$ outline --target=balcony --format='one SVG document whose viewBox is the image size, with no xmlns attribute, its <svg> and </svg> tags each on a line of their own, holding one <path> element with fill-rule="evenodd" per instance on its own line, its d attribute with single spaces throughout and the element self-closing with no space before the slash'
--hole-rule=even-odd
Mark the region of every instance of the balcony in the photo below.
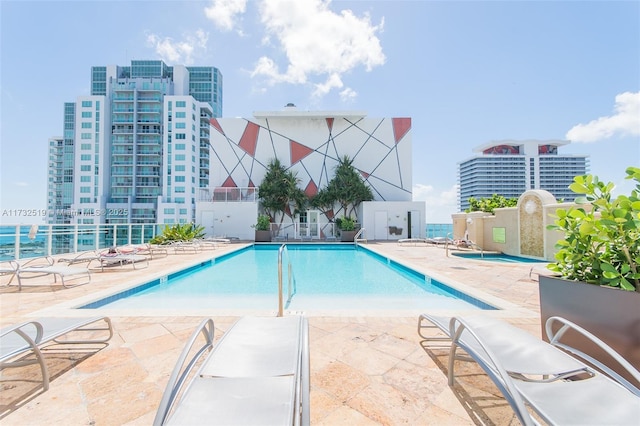
<svg viewBox="0 0 640 426">
<path fill-rule="evenodd" d="M 257 202 L 258 198 L 258 189 L 247 187 L 237 188 L 217 187 L 212 190 L 208 188 L 199 188 L 198 201 L 211 202 Z"/>
<path fill-rule="evenodd" d="M 34 240 L 28 238 L 32 225 L 3 225 L 0 236 L 4 242 L 0 256 L 0 260 L 21 259 L 62 254 L 90 250 L 98 250 L 110 247 L 128 244 L 140 244 L 148 241 L 156 235 L 160 233 L 165 225 L 154 223 L 139 224 L 127 223 L 120 224 L 108 223 L 110 224 L 82 225 L 61 224 L 39 225 Z M 155 217 L 144 218 L 154 221 Z M 72 210 L 67 206 L 64 210 Z"/>
</svg>

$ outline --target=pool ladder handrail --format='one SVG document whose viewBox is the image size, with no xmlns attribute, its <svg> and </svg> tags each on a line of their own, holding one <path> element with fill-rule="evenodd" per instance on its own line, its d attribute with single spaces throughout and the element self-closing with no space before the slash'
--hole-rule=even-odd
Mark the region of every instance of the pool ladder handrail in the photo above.
<svg viewBox="0 0 640 426">
<path fill-rule="evenodd" d="M 288 296 L 286 304 L 288 308 L 293 296 L 296 292 L 296 287 L 295 278 L 293 274 L 292 264 L 285 244 L 282 244 L 278 251 L 278 316 L 282 318 L 284 309 L 283 292 L 283 259 L 285 252 L 287 257 L 288 273 Z"/>
<path fill-rule="evenodd" d="M 356 245 L 357 247 L 358 242 L 367 242 L 367 239 L 365 238 L 358 238 L 365 232 L 365 228 L 361 228 L 356 234 L 354 237 L 354 245 Z"/>
</svg>

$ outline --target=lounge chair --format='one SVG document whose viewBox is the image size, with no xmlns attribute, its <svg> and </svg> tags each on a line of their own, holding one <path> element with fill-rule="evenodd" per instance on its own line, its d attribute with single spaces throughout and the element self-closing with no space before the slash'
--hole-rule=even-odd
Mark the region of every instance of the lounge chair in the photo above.
<svg viewBox="0 0 640 426">
<path fill-rule="evenodd" d="M 231 240 L 229 238 L 223 237 L 205 237 L 204 240 L 209 241 L 211 241 L 220 244 L 230 244 Z"/>
<path fill-rule="evenodd" d="M 411 245 L 426 244 L 430 241 L 424 238 L 403 238 L 405 239 L 401 239 L 397 240 L 398 245 Z"/>
<path fill-rule="evenodd" d="M 113 335 L 113 329 L 109 317 L 92 317 L 90 318 L 42 318 L 7 327 L 0 330 L 0 369 L 19 367 L 34 364 L 39 364 L 41 370 L 43 387 L 45 391 L 49 389 L 49 375 L 42 349 L 47 345 L 52 343 L 65 344 L 81 344 L 106 343 Z M 63 340 L 59 338 L 71 333 L 88 332 L 93 333 L 97 331 L 108 331 L 108 336 L 104 338 L 70 339 Z M 25 355 L 34 354 L 36 359 L 25 359 Z M 102 320 L 106 324 L 102 326 L 95 325 Z"/>
<path fill-rule="evenodd" d="M 168 251 L 166 246 L 156 245 L 154 244 L 145 243 L 141 244 L 129 244 L 117 247 L 116 250 L 118 253 L 125 254 L 132 254 L 148 256 L 151 260 L 152 259 L 157 256 L 164 257 L 168 255 Z"/>
<path fill-rule="evenodd" d="M 453 386 L 455 360 L 472 360 L 478 363 L 500 390 L 523 425 L 539 424 L 526 407 L 533 409 L 541 419 L 550 424 L 595 424 L 636 425 L 640 416 L 640 390 L 605 365 L 561 343 L 562 336 L 569 329 L 582 334 L 590 339 L 608 353 L 636 379 L 640 381 L 640 373 L 610 347 L 587 331 L 564 319 L 552 316 L 547 323 L 548 330 L 555 321 L 563 325 L 558 333 L 550 335 L 551 343 L 545 342 L 522 330 L 503 321 L 483 316 L 454 317 L 450 318 L 424 314 L 419 317 L 418 332 L 427 342 L 433 338 L 424 334 L 424 330 L 435 326 L 451 340 L 448 370 L 449 385 Z M 457 348 L 463 349 L 469 356 L 459 355 Z M 564 351 L 569 350 L 574 356 Z"/>
<path fill-rule="evenodd" d="M 219 244 L 218 242 L 210 239 L 196 239 L 192 241 L 194 242 L 193 243 L 198 245 L 200 249 L 204 250 L 207 249 L 217 249 Z"/>
<path fill-rule="evenodd" d="M 19 265 L 17 261 L 13 260 L 6 261 L 0 262 L 0 276 L 10 275 L 8 282 L 9 285 L 16 275 Z"/>
<path fill-rule="evenodd" d="M 169 424 L 181 425 L 206 423 L 212 425 L 308 425 L 310 421 L 309 414 L 309 365 L 308 324 L 306 319 L 300 316 L 289 317 L 243 317 L 231 327 L 207 356 L 197 372 L 183 392 L 181 390 L 194 365 L 213 345 L 213 320 L 205 320 L 194 333 L 185 347 L 171 376 L 154 420 L 154 426 Z M 200 333 L 205 334 L 205 343 L 184 366 L 189 354 Z"/>
<path fill-rule="evenodd" d="M 22 264 L 18 265 L 15 275 L 17 279 L 19 290 L 22 290 L 23 280 L 50 275 L 54 277 L 55 284 L 59 278 L 63 286 L 68 288 L 80 285 L 88 284 L 91 280 L 91 275 L 88 267 L 81 267 L 67 266 L 56 264 L 54 259 L 48 255 L 44 257 L 34 258 Z"/>
<path fill-rule="evenodd" d="M 174 249 L 174 254 L 183 253 L 189 253 L 187 252 L 195 253 L 199 253 L 201 249 L 201 245 L 196 242 L 192 241 L 173 241 L 169 246 Z"/>
<path fill-rule="evenodd" d="M 147 256 L 139 254 L 125 253 L 121 253 L 114 249 L 110 249 L 100 253 L 100 257 L 99 259 L 101 271 L 104 271 L 105 267 L 132 265 L 133 269 L 144 268 L 149 266 L 149 262 Z M 137 263 L 139 267 L 136 267 Z"/>
<path fill-rule="evenodd" d="M 94 261 L 99 261 L 101 255 L 97 251 L 93 250 L 91 251 L 87 251 L 76 253 L 75 255 L 69 254 L 65 257 L 58 258 L 58 263 L 65 263 L 70 266 L 71 265 L 85 263 L 90 264 Z"/>
</svg>

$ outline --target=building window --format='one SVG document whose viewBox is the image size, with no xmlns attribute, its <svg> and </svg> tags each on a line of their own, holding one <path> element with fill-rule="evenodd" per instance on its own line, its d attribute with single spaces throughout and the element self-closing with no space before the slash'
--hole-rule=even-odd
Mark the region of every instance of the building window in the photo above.
<svg viewBox="0 0 640 426">
<path fill-rule="evenodd" d="M 164 214 L 175 214 L 175 209 L 173 208 L 165 208 L 164 210 Z"/>
<path fill-rule="evenodd" d="M 81 165 L 81 171 L 91 171 L 91 165 Z"/>
<path fill-rule="evenodd" d="M 184 112 L 176 112 L 175 117 L 178 118 L 186 118 L 186 113 Z"/>
<path fill-rule="evenodd" d="M 80 193 L 91 193 L 91 187 L 86 187 L 84 186 L 80 188 Z"/>
<path fill-rule="evenodd" d="M 178 133 L 175 135 L 176 139 L 186 139 L 186 134 L 182 133 Z"/>
<path fill-rule="evenodd" d="M 81 176 L 80 179 L 81 182 L 89 182 L 90 184 L 91 180 L 91 176 Z"/>
<path fill-rule="evenodd" d="M 179 186 L 181 187 L 176 186 L 174 190 L 175 193 L 185 193 L 185 187 Z"/>
<path fill-rule="evenodd" d="M 185 176 L 175 176 L 175 182 L 185 182 Z"/>
<path fill-rule="evenodd" d="M 91 159 L 91 154 L 82 154 L 81 157 L 81 161 L 90 161 Z"/>
<path fill-rule="evenodd" d="M 86 101 L 82 101 L 82 107 L 92 107 L 92 101 L 88 101 L 84 100 Z"/>
<path fill-rule="evenodd" d="M 85 143 L 81 144 L 81 150 L 91 150 L 92 145 L 90 144 Z"/>
<path fill-rule="evenodd" d="M 185 159 L 185 155 L 183 154 L 176 154 L 175 157 L 176 161 L 184 161 Z"/>
<path fill-rule="evenodd" d="M 176 173 L 178 171 L 185 171 L 185 165 L 176 165 L 175 168 Z"/>
<path fill-rule="evenodd" d="M 175 150 L 185 150 L 185 144 L 175 144 Z"/>
<path fill-rule="evenodd" d="M 184 101 L 176 101 L 176 106 L 177 108 L 182 107 L 186 107 L 186 102 Z"/>
<path fill-rule="evenodd" d="M 186 215 L 187 213 L 187 209 L 179 209 L 179 213 L 182 215 Z"/>
<path fill-rule="evenodd" d="M 90 139 L 92 139 L 92 134 L 90 133 L 81 133 L 81 139 L 85 140 Z"/>
<path fill-rule="evenodd" d="M 92 112 L 90 111 L 83 111 L 81 114 L 82 118 L 92 118 Z"/>
<path fill-rule="evenodd" d="M 175 122 L 175 128 L 178 129 L 184 129 L 186 128 L 186 124 L 184 123 L 177 122 L 176 124 Z"/>
<path fill-rule="evenodd" d="M 92 123 L 90 122 L 82 122 L 81 125 L 81 127 L 87 129 L 91 129 L 92 127 Z"/>
<path fill-rule="evenodd" d="M 82 204 L 86 204 L 91 203 L 91 198 L 89 197 L 80 197 L 80 203 Z"/>
</svg>

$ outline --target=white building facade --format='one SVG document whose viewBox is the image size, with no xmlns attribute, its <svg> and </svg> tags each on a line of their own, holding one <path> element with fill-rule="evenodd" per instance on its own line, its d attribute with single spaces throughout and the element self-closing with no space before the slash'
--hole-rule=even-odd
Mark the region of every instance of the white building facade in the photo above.
<svg viewBox="0 0 640 426">
<path fill-rule="evenodd" d="M 222 112 L 222 76 L 215 67 L 202 67 L 168 66 L 161 60 L 132 60 L 130 66 L 92 66 L 91 95 L 76 97 L 76 103 L 65 103 L 64 138 L 50 140 L 49 184 L 48 188 L 49 223 L 89 224 L 113 223 L 186 223 L 194 221 L 196 196 L 199 188 L 209 186 L 210 167 L 209 120 Z M 68 195 L 69 190 L 73 193 L 71 201 Z"/>
<path fill-rule="evenodd" d="M 412 165 L 411 118 L 372 118 L 360 111 L 300 111 L 290 104 L 282 111 L 255 112 L 252 118 L 215 118 L 211 120 L 211 143 L 214 153 L 211 162 L 212 175 L 210 181 L 214 185 L 208 190 L 202 190 L 196 207 L 196 222 L 205 226 L 208 235 L 237 237 L 241 239 L 254 239 L 253 225 L 259 212 L 259 202 L 256 192 L 264 177 L 269 163 L 276 158 L 299 179 L 299 187 L 311 198 L 329 183 L 340 160 L 346 156 L 372 191 L 375 201 L 361 203 L 356 216 L 366 232 L 366 238 L 382 240 L 425 236 L 425 203 L 412 201 Z M 325 212 L 310 209 L 295 216 L 288 211 L 283 224 L 275 233 L 284 238 L 325 239 L 335 236 L 334 219 L 345 214 L 337 210 Z"/>
<path fill-rule="evenodd" d="M 558 148 L 571 142 L 564 140 L 526 140 L 522 141 L 513 140 L 493 141 L 474 148 L 476 155 L 458 164 L 458 204 L 461 212 L 469 208 L 469 199 L 473 197 L 477 199 L 490 197 L 495 194 L 501 195 L 507 198 L 517 198 L 527 190 L 540 189 L 548 191 L 558 199 L 568 202 L 575 200 L 576 194 L 568 189 L 575 176 L 588 173 L 588 156 L 580 155 L 558 155 Z"/>
</svg>

